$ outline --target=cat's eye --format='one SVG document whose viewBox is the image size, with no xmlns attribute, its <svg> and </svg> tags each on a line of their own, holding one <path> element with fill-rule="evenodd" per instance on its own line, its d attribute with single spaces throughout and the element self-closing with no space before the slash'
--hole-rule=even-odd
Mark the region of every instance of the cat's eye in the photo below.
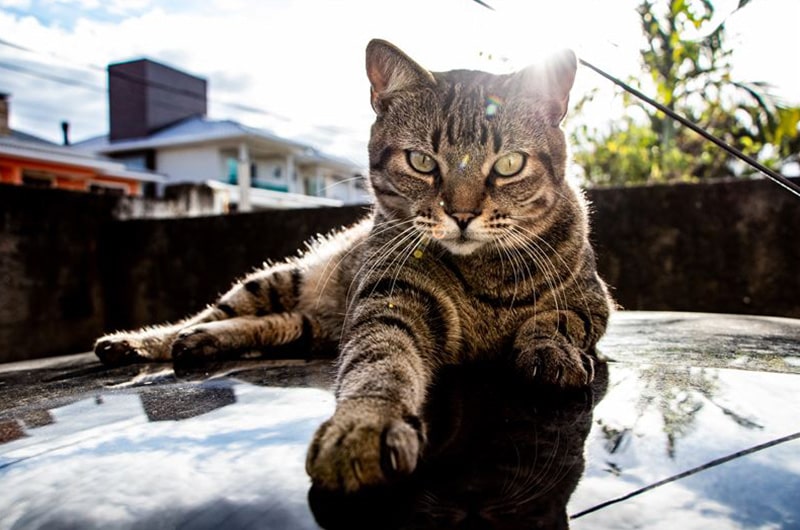
<svg viewBox="0 0 800 530">
<path fill-rule="evenodd" d="M 493 171 L 498 175 L 504 177 L 510 177 L 519 173 L 525 165 L 525 159 L 524 155 L 518 152 L 512 152 L 503 156 L 496 161 L 493 167 Z"/>
<path fill-rule="evenodd" d="M 436 161 L 430 156 L 424 153 L 417 151 L 407 151 L 407 159 L 410 166 L 416 171 L 420 173 L 427 174 L 432 173 L 437 167 Z"/>
</svg>

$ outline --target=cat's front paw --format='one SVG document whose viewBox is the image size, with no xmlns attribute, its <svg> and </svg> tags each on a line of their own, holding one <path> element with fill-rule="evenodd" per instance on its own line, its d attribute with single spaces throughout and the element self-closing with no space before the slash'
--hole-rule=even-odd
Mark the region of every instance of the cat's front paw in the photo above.
<svg viewBox="0 0 800 530">
<path fill-rule="evenodd" d="M 416 468 L 418 457 L 422 448 L 424 437 L 422 424 L 416 416 L 399 417 L 395 413 L 386 411 L 384 402 L 365 400 L 339 403 L 333 417 L 321 425 L 314 436 L 307 455 L 306 469 L 315 486 L 331 491 L 354 492 L 366 487 L 380 485 L 409 474 Z"/>
<path fill-rule="evenodd" d="M 135 338 L 131 337 L 115 336 L 110 336 L 102 337 L 95 342 L 94 352 L 103 364 L 115 366 L 134 363 L 143 362 L 150 360 L 142 346 Z"/>
<path fill-rule="evenodd" d="M 591 356 L 565 341 L 550 339 L 540 339 L 536 344 L 532 344 L 530 348 L 518 352 L 515 361 L 517 367 L 523 376 L 530 379 L 564 388 L 571 388 L 587 386 L 594 380 L 595 370 L 595 359 Z"/>
</svg>

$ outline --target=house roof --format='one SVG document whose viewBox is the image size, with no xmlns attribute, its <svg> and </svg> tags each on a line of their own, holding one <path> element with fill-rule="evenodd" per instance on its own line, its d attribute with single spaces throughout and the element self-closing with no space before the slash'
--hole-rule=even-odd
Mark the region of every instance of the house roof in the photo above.
<svg viewBox="0 0 800 530">
<path fill-rule="evenodd" d="M 296 157 L 298 161 L 306 163 L 321 163 L 335 166 L 348 171 L 356 171 L 361 169 L 359 165 L 347 159 L 325 154 L 307 144 L 279 136 L 268 130 L 250 127 L 232 120 L 210 120 L 204 117 L 192 117 L 162 129 L 146 137 L 114 141 L 110 141 L 108 135 L 98 136 L 73 144 L 72 148 L 76 150 L 106 154 L 143 150 L 211 143 L 229 140 L 247 140 L 281 150 Z"/>
<path fill-rule="evenodd" d="M 10 138 L 14 140 L 34 143 L 42 145 L 56 146 L 58 144 L 37 136 L 17 130 L 12 129 L 9 135 L 3 138 Z"/>
<path fill-rule="evenodd" d="M 102 175 L 148 182 L 161 182 L 165 180 L 163 176 L 151 172 L 137 171 L 126 168 L 124 164 L 105 157 L 76 151 L 68 147 L 51 143 L 41 139 L 25 140 L 26 135 L 20 136 L 14 134 L 0 138 L 0 156 L 6 156 L 34 161 L 90 169 L 95 171 Z"/>
</svg>

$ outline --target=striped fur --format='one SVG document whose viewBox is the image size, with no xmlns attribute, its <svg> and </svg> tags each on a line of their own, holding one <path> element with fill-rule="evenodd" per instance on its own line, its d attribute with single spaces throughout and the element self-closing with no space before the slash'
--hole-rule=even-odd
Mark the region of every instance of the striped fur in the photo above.
<svg viewBox="0 0 800 530">
<path fill-rule="evenodd" d="M 353 227 L 314 241 L 297 257 L 254 271 L 202 312 L 179 323 L 101 337 L 96 344 L 97 356 L 109 363 L 143 360 L 184 360 L 222 356 L 262 354 L 278 346 L 300 343 L 315 351 L 338 345 L 337 410 L 333 417 L 319 428 L 309 450 L 306 469 L 321 487 L 351 491 L 413 471 L 425 439 L 424 425 L 418 419 L 432 375 L 440 366 L 489 357 L 512 363 L 523 377 L 563 387 L 584 386 L 593 380 L 594 346 L 604 331 L 611 303 L 605 286 L 596 273 L 583 197 L 565 181 L 566 145 L 560 126 L 577 64 L 573 53 L 565 52 L 546 64 L 503 76 L 464 71 L 429 73 L 387 42 L 373 40 L 367 48 L 367 71 L 372 87 L 372 104 L 377 114 L 369 145 L 371 185 L 377 202 L 371 215 Z M 509 153 L 522 153 L 524 162 L 519 172 L 504 175 L 499 165 Z M 433 161 L 433 167 L 415 167 L 413 160 Z"/>
</svg>

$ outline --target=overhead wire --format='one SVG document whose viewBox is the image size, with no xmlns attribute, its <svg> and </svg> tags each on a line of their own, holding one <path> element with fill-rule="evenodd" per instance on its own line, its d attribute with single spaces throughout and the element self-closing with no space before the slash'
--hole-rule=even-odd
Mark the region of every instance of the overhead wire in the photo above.
<svg viewBox="0 0 800 530">
<path fill-rule="evenodd" d="M 90 70 L 126 80 L 139 85 L 151 87 L 195 99 L 209 99 L 193 91 L 154 81 L 145 77 L 117 70 L 110 70 L 104 67 L 90 63 L 86 63 L 74 60 L 61 55 L 34 49 L 6 39 L 0 38 L 0 45 L 37 55 L 49 57 L 72 64 L 84 70 Z M 284 121 L 292 121 L 288 117 L 262 108 L 244 104 L 214 99 L 215 104 L 251 113 L 264 115 Z M 39 76 L 47 78 L 44 74 Z M 51 79 L 58 82 L 56 79 Z"/>
<path fill-rule="evenodd" d="M 96 85 L 79 80 L 60 76 L 32 69 L 28 67 L 3 61 L 0 61 L 0 68 L 11 71 L 66 85 L 88 89 L 96 92 L 105 93 L 105 89 Z"/>
<path fill-rule="evenodd" d="M 107 91 L 104 87 L 83 81 L 40 71 L 21 65 L 0 61 L 0 68 L 44 80 L 61 84 L 89 90 L 106 95 Z M 150 104 L 166 110 L 175 110 L 196 112 L 196 108 L 183 105 L 179 103 L 154 100 Z"/>
</svg>

